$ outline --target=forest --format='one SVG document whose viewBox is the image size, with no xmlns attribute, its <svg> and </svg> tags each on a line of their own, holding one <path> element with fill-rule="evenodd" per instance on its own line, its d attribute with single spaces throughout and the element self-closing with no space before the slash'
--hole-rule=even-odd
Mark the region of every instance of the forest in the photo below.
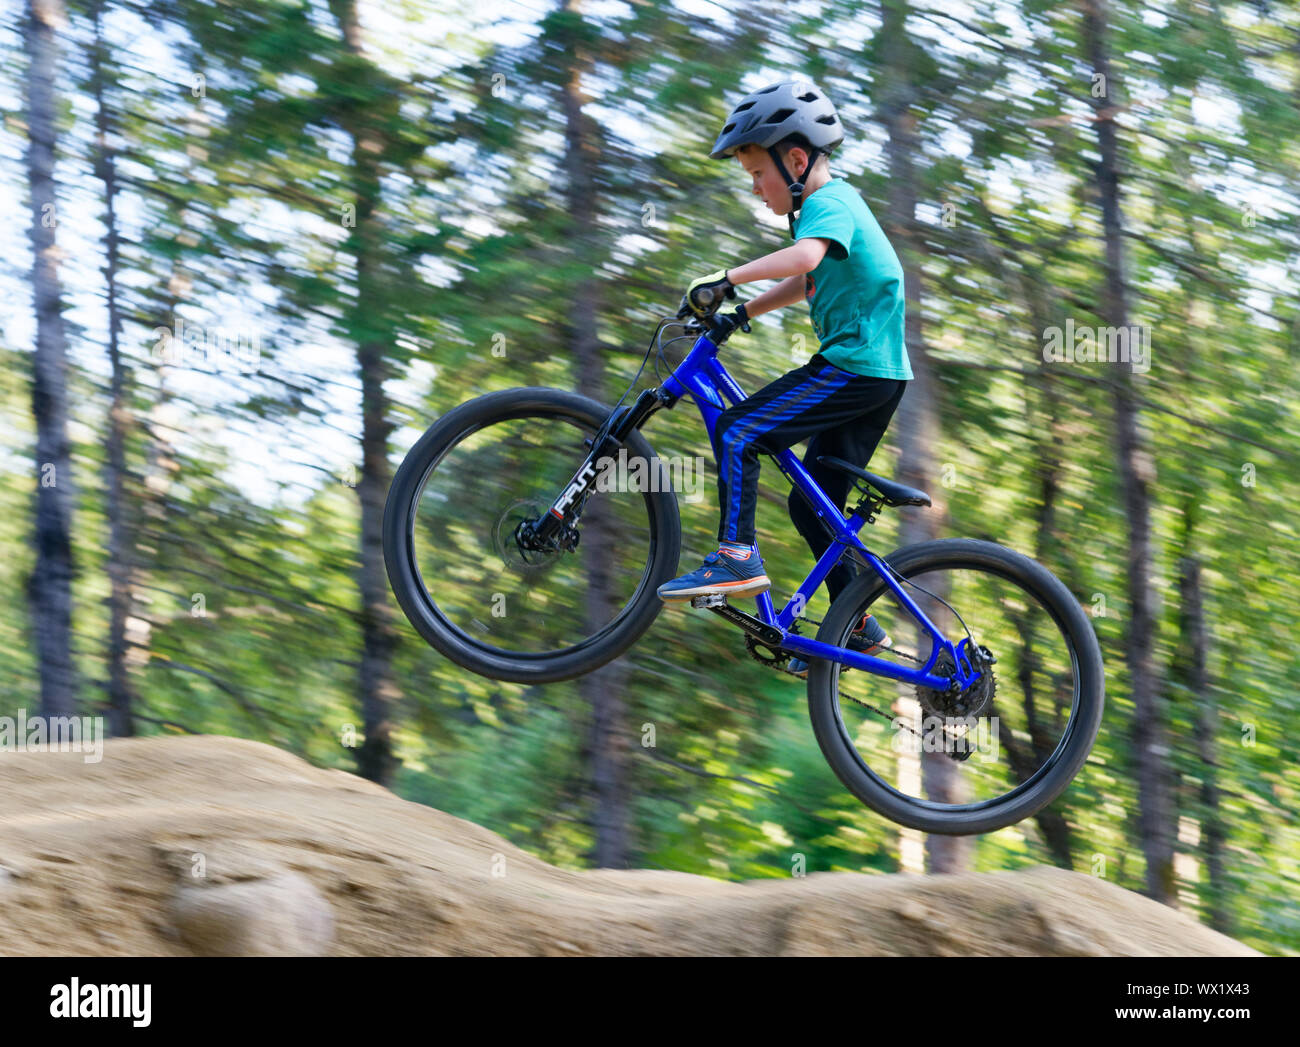
<svg viewBox="0 0 1300 1047">
<path fill-rule="evenodd" d="M 12 0 L 0 11 L 1 349 L 0 716 L 100 716 L 110 737 L 203 733 L 258 739 L 488 828 L 561 868 L 662 868 L 738 880 L 828 871 L 946 873 L 1057 864 L 1136 890 L 1270 955 L 1300 951 L 1300 777 L 1287 739 L 1300 732 L 1300 533 L 1300 165 L 1300 7 L 1280 0 L 825 0 L 524 0 L 474 3 L 457 0 Z M 1046 564 L 1088 612 L 1106 660 L 1105 720 L 1086 766 L 1063 795 L 1033 819 L 980 837 L 921 835 L 867 810 L 831 774 L 811 732 L 803 682 L 758 663 L 735 628 L 703 611 L 671 606 L 621 659 L 572 682 L 527 686 L 472 675 L 434 651 L 407 623 L 390 592 L 380 534 L 386 495 L 401 459 L 440 415 L 484 393 L 524 386 L 561 387 L 614 405 L 638 373 L 649 338 L 694 278 L 788 246 L 787 222 L 755 201 L 745 171 L 708 153 L 732 105 L 759 85 L 791 77 L 811 79 L 833 99 L 847 136 L 829 162 L 865 199 L 905 268 L 907 348 L 915 378 L 869 468 L 931 494 L 933 507 L 885 511 L 861 536 L 875 553 L 939 536 L 995 540 Z M 718 503 L 709 437 L 686 403 L 646 425 L 656 453 L 676 460 L 684 572 L 715 547 Z M 761 316 L 725 344 L 722 360 L 748 393 L 807 361 L 818 345 L 803 304 Z M 757 533 L 775 590 L 789 594 L 813 564 L 786 511 L 787 483 L 764 464 Z M 1128 333 L 1128 362 L 1101 351 L 1103 331 Z M 458 496 L 470 507 L 484 483 L 470 474 Z"/>
</svg>

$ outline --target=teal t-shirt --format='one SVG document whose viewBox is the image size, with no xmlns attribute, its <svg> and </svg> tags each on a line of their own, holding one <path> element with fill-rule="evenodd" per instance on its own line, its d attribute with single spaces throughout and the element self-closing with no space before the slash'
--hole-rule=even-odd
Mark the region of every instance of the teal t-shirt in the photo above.
<svg viewBox="0 0 1300 1047">
<path fill-rule="evenodd" d="M 822 355 L 835 366 L 858 375 L 908 380 L 913 378 L 904 338 L 904 274 L 896 253 L 859 193 L 843 179 L 835 177 L 806 197 L 794 226 L 795 240 L 812 237 L 829 239 L 828 251 L 816 268 L 805 276 L 805 294 Z"/>
</svg>

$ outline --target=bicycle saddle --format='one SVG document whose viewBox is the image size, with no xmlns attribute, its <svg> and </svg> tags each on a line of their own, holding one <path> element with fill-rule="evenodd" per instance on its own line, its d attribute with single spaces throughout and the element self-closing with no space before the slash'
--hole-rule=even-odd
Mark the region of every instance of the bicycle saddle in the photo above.
<svg viewBox="0 0 1300 1047">
<path fill-rule="evenodd" d="M 884 498 L 885 504 L 889 506 L 912 505 L 931 506 L 930 496 L 924 492 L 868 472 L 842 459 L 831 456 L 819 456 L 817 460 L 828 467 L 848 474 L 864 481 Z"/>
</svg>

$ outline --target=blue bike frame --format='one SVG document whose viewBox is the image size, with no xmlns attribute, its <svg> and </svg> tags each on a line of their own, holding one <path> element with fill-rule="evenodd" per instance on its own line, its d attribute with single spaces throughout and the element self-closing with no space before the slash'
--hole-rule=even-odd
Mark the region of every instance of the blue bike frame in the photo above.
<svg viewBox="0 0 1300 1047">
<path fill-rule="evenodd" d="M 758 617 L 764 624 L 781 629 L 781 647 L 802 656 L 826 659 L 859 670 L 934 689 L 948 690 L 951 679 L 931 672 L 942 651 L 948 653 L 956 667 L 953 679 L 962 690 L 981 677 L 969 661 L 969 636 L 953 645 L 901 586 L 885 563 L 863 545 L 857 534 L 866 521 L 857 512 L 846 518 L 805 469 L 791 448 L 774 457 L 785 477 L 808 496 L 819 517 L 828 524 L 836 537 L 784 608 L 778 614 L 768 591 L 757 595 Z M 856 549 L 933 639 L 929 660 L 921 670 L 910 669 L 891 661 L 803 637 L 789 631 L 796 617 L 830 572 L 850 549 Z M 723 398 L 735 405 L 747 396 L 717 358 L 718 346 L 705 334 L 700 335 L 689 354 L 660 387 L 675 399 L 690 393 L 701 411 L 717 461 L 716 423 L 724 408 Z"/>
</svg>

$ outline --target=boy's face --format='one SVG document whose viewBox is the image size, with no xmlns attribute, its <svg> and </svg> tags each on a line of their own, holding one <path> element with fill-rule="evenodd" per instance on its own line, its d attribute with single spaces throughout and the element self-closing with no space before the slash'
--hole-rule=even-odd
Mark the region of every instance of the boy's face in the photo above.
<svg viewBox="0 0 1300 1047">
<path fill-rule="evenodd" d="M 752 180 L 752 192 L 761 199 L 776 215 L 785 215 L 790 212 L 792 204 L 790 192 L 784 180 L 779 173 L 768 151 L 748 144 L 737 150 L 735 156 Z M 808 159 L 803 150 L 796 147 L 783 160 L 793 176 L 797 176 Z"/>
</svg>

